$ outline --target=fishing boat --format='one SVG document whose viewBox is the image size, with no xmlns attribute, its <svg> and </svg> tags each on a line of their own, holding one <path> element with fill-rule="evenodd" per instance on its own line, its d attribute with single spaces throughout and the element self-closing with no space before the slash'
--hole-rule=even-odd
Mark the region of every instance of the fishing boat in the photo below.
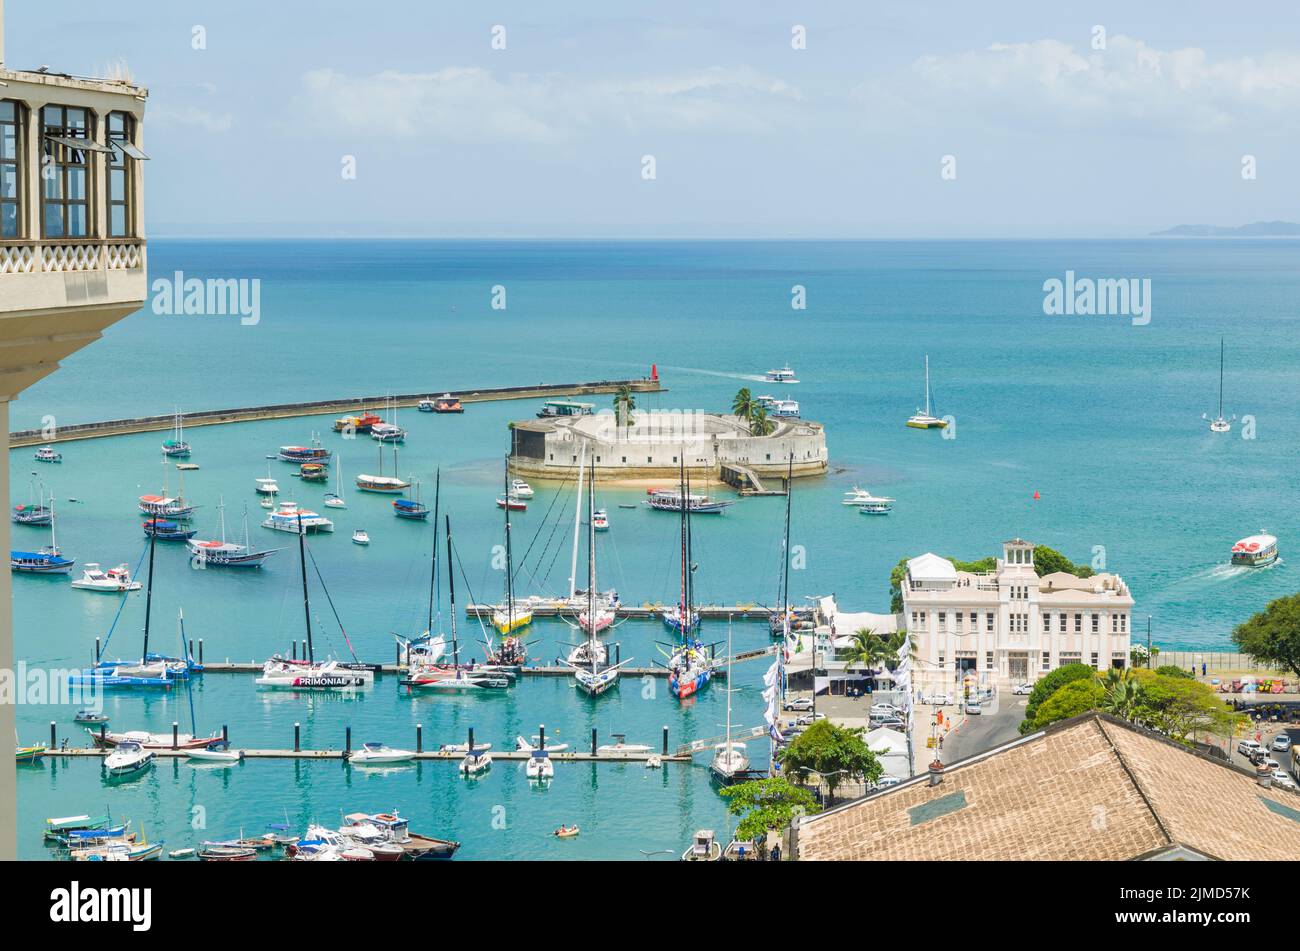
<svg viewBox="0 0 1300 951">
<path fill-rule="evenodd" d="M 348 763 L 360 765 L 374 765 L 400 763 L 407 762 L 414 759 L 416 755 L 414 751 L 391 748 L 380 742 L 366 742 L 361 749 L 353 752 L 348 758 Z"/>
<path fill-rule="evenodd" d="M 733 661 L 732 632 L 732 624 L 729 618 L 727 647 L 728 659 L 726 733 L 724 742 L 716 745 L 710 768 L 713 779 L 728 786 L 749 771 L 749 761 L 745 742 L 732 741 L 732 694 L 736 688 L 732 687 L 731 669 Z"/>
<path fill-rule="evenodd" d="M 919 407 L 915 414 L 907 420 L 906 425 L 911 428 L 921 429 L 944 428 L 948 425 L 946 421 L 931 415 L 931 403 L 930 378 L 928 360 L 928 354 L 925 354 L 925 407 L 923 412 Z"/>
<path fill-rule="evenodd" d="M 70 851 L 70 856 L 73 861 L 116 861 L 131 862 L 155 860 L 159 858 L 162 852 L 162 844 L 153 844 L 116 841 L 109 842 L 86 849 L 78 849 Z"/>
<path fill-rule="evenodd" d="M 333 521 L 319 514 L 301 507 L 295 501 L 280 502 L 278 509 L 261 523 L 262 527 L 278 531 L 297 534 L 310 534 L 335 531 Z"/>
<path fill-rule="evenodd" d="M 1207 414 L 1202 414 L 1202 419 L 1210 422 L 1210 431 L 1216 433 L 1230 433 L 1232 421 L 1236 420 L 1235 414 L 1230 419 L 1224 418 L 1223 411 L 1224 360 L 1224 340 L 1221 336 L 1218 414 L 1212 421 Z"/>
<path fill-rule="evenodd" d="M 36 527 L 42 527 L 50 525 L 53 518 L 52 509 L 48 506 L 44 505 L 42 500 L 42 504 L 19 504 L 14 506 L 11 512 L 11 521 L 18 524 Z"/>
<path fill-rule="evenodd" d="M 554 775 L 554 766 L 547 750 L 542 749 L 533 751 L 526 763 L 525 771 L 527 777 L 530 781 L 543 782 L 553 779 Z"/>
<path fill-rule="evenodd" d="M 796 384 L 800 382 L 796 377 L 795 373 L 788 364 L 778 369 L 769 369 L 764 376 L 764 381 L 769 383 L 790 384 Z"/>
<path fill-rule="evenodd" d="M 420 484 L 417 480 L 414 484 L 414 498 L 400 498 L 393 501 L 394 514 L 399 518 L 410 520 L 426 520 L 430 512 L 429 507 L 422 502 L 420 495 Z"/>
<path fill-rule="evenodd" d="M 11 550 L 11 570 L 22 573 L 41 574 L 68 574 L 75 564 L 75 560 L 64 557 L 57 544 L 55 533 L 54 501 L 51 496 L 49 525 L 51 532 L 51 542 L 37 551 Z"/>
<path fill-rule="evenodd" d="M 875 515 L 885 515 L 890 513 L 895 499 L 887 497 L 876 497 L 867 489 L 862 489 L 854 485 L 852 491 L 844 493 L 843 505 L 856 507 L 862 514 Z"/>
<path fill-rule="evenodd" d="M 328 479 L 328 468 L 324 464 L 316 463 L 302 463 L 297 474 L 304 482 L 326 482 Z"/>
<path fill-rule="evenodd" d="M 155 538 L 166 541 L 179 540 L 188 540 L 198 533 L 196 529 L 176 521 L 156 517 L 146 520 L 142 525 L 146 537 Z"/>
<path fill-rule="evenodd" d="M 594 530 L 600 532 L 609 530 L 609 520 L 608 515 L 605 509 L 596 509 L 592 516 L 592 523 Z"/>
<path fill-rule="evenodd" d="M 478 748 L 468 751 L 459 766 L 459 771 L 467 777 L 478 776 L 490 769 L 492 762 L 492 755 L 490 751 L 479 746 Z"/>
<path fill-rule="evenodd" d="M 1231 550 L 1231 564 L 1235 566 L 1262 567 L 1273 564 L 1278 558 L 1277 537 L 1260 531 L 1262 533 L 1244 538 L 1235 543 Z"/>
<path fill-rule="evenodd" d="M 366 546 L 370 545 L 370 539 L 367 532 L 362 529 L 358 529 L 353 532 L 351 538 L 352 542 L 357 545 Z"/>
<path fill-rule="evenodd" d="M 318 437 L 313 433 L 311 446 L 291 445 L 279 447 L 277 455 L 280 460 L 295 463 L 328 463 L 331 456 L 330 450 L 322 447 Z"/>
<path fill-rule="evenodd" d="M 645 504 L 655 510 L 673 512 L 688 511 L 692 514 L 720 514 L 729 506 L 734 504 L 734 500 L 718 500 L 706 495 L 699 495 L 677 490 L 651 489 Z"/>
<path fill-rule="evenodd" d="M 141 744 L 127 740 L 116 745 L 111 753 L 104 759 L 104 769 L 108 775 L 118 777 L 136 774 L 148 768 L 153 762 L 156 754 L 153 750 L 144 748 Z"/>
<path fill-rule="evenodd" d="M 219 524 L 220 538 L 207 540 L 188 540 L 187 545 L 195 560 L 195 564 L 201 567 L 210 565 L 215 566 L 260 568 L 266 559 L 282 549 L 271 549 L 256 551 L 250 546 L 248 527 L 248 515 L 246 506 L 243 513 L 244 545 L 227 542 L 224 515 L 224 500 L 219 497 Z"/>
<path fill-rule="evenodd" d="M 99 724 L 109 722 L 110 718 L 107 714 L 91 709 L 83 709 L 78 711 L 74 717 L 74 722 L 81 724 Z"/>
<path fill-rule="evenodd" d="M 464 408 L 459 398 L 453 396 L 449 393 L 445 393 L 441 396 L 432 401 L 431 411 L 435 413 L 445 414 L 446 413 L 464 413 Z"/>
<path fill-rule="evenodd" d="M 364 410 L 364 407 L 359 413 L 341 417 L 335 420 L 332 428 L 337 432 L 353 432 L 368 433 L 374 425 L 383 422 L 382 417 Z"/>
<path fill-rule="evenodd" d="M 379 450 L 379 474 L 358 474 L 355 481 L 357 488 L 363 491 L 382 493 L 396 493 L 401 492 L 410 487 L 410 483 L 401 479 L 397 474 L 397 446 L 393 445 L 393 476 L 387 476 L 383 475 L 383 445 L 381 442 Z"/>
<path fill-rule="evenodd" d="M 35 461 L 47 463 L 62 463 L 62 455 L 51 447 L 47 445 L 38 448 L 34 455 Z"/>
<path fill-rule="evenodd" d="M 516 498 L 525 500 L 532 499 L 535 493 L 531 486 L 525 481 L 521 479 L 512 479 L 509 485 L 508 494 Z"/>
<path fill-rule="evenodd" d="M 263 664 L 262 676 L 255 679 L 255 684 L 260 687 L 299 690 L 320 690 L 353 689 L 373 683 L 374 675 L 371 669 L 359 663 L 345 664 L 332 660 L 315 662 L 313 631 L 307 573 L 306 528 L 300 528 L 296 533 L 299 538 L 299 554 L 306 637 L 306 656 L 304 660 L 288 659 L 275 654 Z M 350 650 L 351 644 L 340 620 L 339 627 Z M 317 568 L 317 573 L 324 588 L 324 580 Z"/>
<path fill-rule="evenodd" d="M 325 494 L 324 499 L 324 506 L 337 509 L 345 509 L 347 506 L 344 498 L 341 480 L 342 470 L 341 454 L 337 460 L 336 473 L 336 485 L 335 492 Z"/>
<path fill-rule="evenodd" d="M 16 764 L 32 764 L 37 762 L 47 753 L 47 746 L 40 744 L 28 746 L 20 745 L 16 746 Z"/>
<path fill-rule="evenodd" d="M 82 579 L 71 581 L 71 586 L 77 589 L 108 593 L 122 593 L 141 589 L 142 584 L 131 579 L 129 566 L 124 563 L 110 569 L 103 570 L 98 563 L 88 563 L 84 566 Z"/>
<path fill-rule="evenodd" d="M 191 453 L 191 445 L 183 439 L 183 417 L 178 408 L 174 415 L 173 433 L 172 438 L 165 440 L 162 444 L 162 451 L 166 457 L 181 458 L 189 457 Z"/>
<path fill-rule="evenodd" d="M 497 631 L 504 636 L 502 644 L 493 662 L 506 665 L 522 663 L 525 658 L 522 642 L 512 636 L 514 632 L 530 624 L 534 615 L 530 607 L 522 606 L 516 600 L 514 591 L 512 543 L 510 520 L 511 506 L 504 507 L 505 569 L 505 602 L 494 607 L 492 618 L 493 624 Z M 505 476 L 507 491 L 509 483 L 509 459 L 507 455 L 505 462 Z"/>
</svg>

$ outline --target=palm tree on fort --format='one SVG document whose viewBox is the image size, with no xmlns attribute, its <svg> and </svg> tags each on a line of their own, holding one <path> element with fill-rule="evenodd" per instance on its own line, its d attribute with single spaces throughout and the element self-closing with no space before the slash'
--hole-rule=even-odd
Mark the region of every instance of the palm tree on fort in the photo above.
<svg viewBox="0 0 1300 951">
<path fill-rule="evenodd" d="M 635 397 L 629 385 L 623 384 L 617 390 L 614 397 L 613 404 L 619 425 L 630 427 L 634 422 L 631 412 L 635 407 Z"/>
<path fill-rule="evenodd" d="M 759 404 L 753 411 L 749 418 L 749 424 L 750 434 L 756 436 L 765 436 L 771 434 L 776 428 L 775 424 L 768 416 L 766 409 Z"/>
<path fill-rule="evenodd" d="M 744 387 L 737 392 L 732 404 L 732 413 L 740 419 L 748 421 L 752 419 L 753 412 L 760 406 L 753 397 L 749 388 Z"/>
</svg>

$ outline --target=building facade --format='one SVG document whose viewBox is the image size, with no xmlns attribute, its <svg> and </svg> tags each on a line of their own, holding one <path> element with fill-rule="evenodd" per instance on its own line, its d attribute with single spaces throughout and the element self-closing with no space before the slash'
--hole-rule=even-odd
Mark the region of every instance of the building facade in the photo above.
<svg viewBox="0 0 1300 951">
<path fill-rule="evenodd" d="M 902 585 L 903 617 L 916 649 L 919 682 L 941 690 L 971 673 L 990 683 L 1029 683 L 1056 667 L 1081 662 L 1100 670 L 1128 667 L 1133 599 L 1121 577 L 1104 572 L 1085 579 L 1060 572 L 1039 577 L 1034 568 L 1034 544 L 1018 538 L 1003 543 L 1003 552 L 992 572 L 979 574 L 957 570 L 951 561 L 930 553 L 909 560 Z"/>
<path fill-rule="evenodd" d="M 97 339 L 105 328 L 142 306 L 147 290 L 143 205 L 142 122 L 147 91 L 124 78 L 90 79 L 50 72 L 45 66 L 35 71 L 13 70 L 5 64 L 2 4 L 0 0 L 0 431 L 8 457 L 9 403 L 28 387 L 57 369 L 59 361 Z M 0 859 L 13 858 L 15 849 L 14 705 L 0 704 Z M 0 667 L 13 671 L 12 589 L 9 571 L 0 573 Z M 10 549 L 10 521 L 0 519 L 0 546 Z M 0 468 L 0 495 L 9 498 L 8 465 Z"/>
</svg>

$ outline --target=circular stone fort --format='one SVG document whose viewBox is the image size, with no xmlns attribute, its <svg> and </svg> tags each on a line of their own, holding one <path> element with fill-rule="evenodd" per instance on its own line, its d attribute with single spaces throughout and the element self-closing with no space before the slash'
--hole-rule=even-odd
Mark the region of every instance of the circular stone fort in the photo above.
<svg viewBox="0 0 1300 951">
<path fill-rule="evenodd" d="M 598 481 L 675 481 L 683 462 L 692 482 L 724 482 L 738 488 L 763 491 L 763 478 L 781 485 L 791 465 L 795 477 L 825 474 L 829 458 L 822 424 L 793 418 L 768 418 L 775 426 L 769 435 L 751 435 L 747 422 L 735 416 L 685 411 L 632 410 L 626 422 L 613 412 L 542 418 L 511 423 L 511 473 L 534 479 L 563 479 L 573 476 L 583 455 L 588 472 L 594 468 Z"/>
</svg>

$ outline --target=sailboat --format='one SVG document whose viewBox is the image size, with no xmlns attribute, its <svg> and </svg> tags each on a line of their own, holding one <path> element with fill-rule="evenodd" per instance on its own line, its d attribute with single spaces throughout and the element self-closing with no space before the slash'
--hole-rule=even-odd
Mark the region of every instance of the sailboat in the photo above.
<svg viewBox="0 0 1300 951">
<path fill-rule="evenodd" d="M 343 495 L 343 491 L 341 481 L 342 462 L 340 454 L 336 461 L 336 490 L 332 493 L 327 493 L 324 497 L 324 505 L 331 508 L 342 509 L 347 508 L 346 502 Z"/>
<path fill-rule="evenodd" d="M 503 637 L 501 644 L 490 659 L 492 663 L 509 666 L 522 664 L 527 655 L 522 642 L 513 633 L 532 622 L 532 609 L 518 605 L 514 595 L 512 554 L 509 506 L 505 506 L 505 563 L 506 582 L 505 601 L 494 608 L 492 618 L 494 626 Z M 507 455 L 505 463 L 506 485 L 508 492 L 509 472 Z"/>
<path fill-rule="evenodd" d="M 220 540 L 187 540 L 187 546 L 198 564 L 202 566 L 210 565 L 236 567 L 261 567 L 265 560 L 282 549 L 273 549 L 254 551 L 250 546 L 248 528 L 248 515 L 246 505 L 243 513 L 244 545 L 227 542 L 224 514 L 224 499 L 219 496 L 219 506 Z"/>
<path fill-rule="evenodd" d="M 481 689 L 503 689 L 511 685 L 512 679 L 508 673 L 490 666 L 464 666 L 460 664 L 454 592 L 453 553 L 449 515 L 444 517 L 445 521 L 449 586 L 451 636 L 452 640 L 453 662 L 450 666 L 431 664 L 415 667 L 401 683 L 409 689 L 418 689 L 439 692 L 477 691 Z"/>
<path fill-rule="evenodd" d="M 691 697 L 707 686 L 713 674 L 713 662 L 704 644 L 690 632 L 699 624 L 699 615 L 693 608 L 693 566 L 691 562 L 690 508 L 684 504 L 681 511 L 682 533 L 681 601 L 664 615 L 664 621 L 669 627 L 679 631 L 682 639 L 668 656 L 669 680 L 670 692 L 679 699 Z M 681 477 L 683 484 L 682 498 L 686 498 L 690 492 L 683 466 Z"/>
<path fill-rule="evenodd" d="M 410 520 L 426 520 L 429 514 L 429 508 L 421 501 L 420 484 L 418 480 L 414 482 L 413 498 L 400 498 L 393 501 L 394 514 L 398 517 Z"/>
<path fill-rule="evenodd" d="M 434 535 L 432 550 L 428 609 L 426 630 L 422 634 L 408 638 L 394 634 L 401 648 L 401 655 L 406 661 L 409 670 L 418 666 L 436 665 L 445 652 L 445 636 L 440 633 L 434 634 L 436 620 L 436 629 L 441 630 L 441 611 L 438 549 L 439 545 L 440 468 L 435 478 Z"/>
<path fill-rule="evenodd" d="M 288 659 L 275 654 L 264 664 L 262 676 L 255 679 L 255 684 L 262 687 L 296 689 L 346 689 L 360 687 L 372 682 L 374 674 L 362 665 L 344 665 L 332 659 L 318 664 L 314 659 L 314 649 L 309 592 L 306 569 L 306 531 L 300 526 L 298 531 L 302 588 L 304 604 L 307 656 L 304 660 Z"/>
<path fill-rule="evenodd" d="M 691 607 L 691 574 L 693 569 L 690 563 L 690 507 L 685 501 L 689 496 L 684 468 L 684 454 L 680 477 L 682 490 L 677 494 L 681 533 L 681 582 L 679 602 L 666 610 L 662 614 L 663 623 L 670 629 L 678 632 L 685 638 L 698 626 L 700 617 Z"/>
<path fill-rule="evenodd" d="M 196 507 L 186 502 L 184 498 L 184 476 L 180 476 L 180 489 L 177 497 L 168 496 L 168 460 L 165 450 L 162 462 L 164 473 L 162 495 L 144 495 L 139 497 L 138 507 L 141 512 L 155 517 L 176 520 L 187 520 L 191 518 Z"/>
<path fill-rule="evenodd" d="M 75 564 L 75 559 L 65 558 L 56 543 L 54 501 L 52 494 L 49 509 L 50 517 L 48 522 L 51 532 L 51 543 L 34 552 L 29 551 L 11 550 L 11 570 L 23 573 L 46 574 L 67 574 Z"/>
<path fill-rule="evenodd" d="M 591 697 L 599 696 L 617 684 L 619 669 L 626 661 L 622 661 L 618 664 L 602 668 L 604 650 L 596 640 L 597 632 L 612 623 L 613 611 L 597 607 L 595 565 L 595 528 L 591 517 L 594 512 L 594 472 L 588 487 L 588 555 L 587 608 L 579 618 L 580 627 L 588 633 L 586 666 L 574 665 L 575 680 L 578 688 Z M 601 617 L 608 617 L 602 625 Z"/>
<path fill-rule="evenodd" d="M 745 742 L 732 742 L 732 704 L 731 669 L 733 661 L 732 638 L 732 623 L 729 617 L 728 624 L 728 640 L 727 645 L 728 659 L 726 733 L 725 741 L 715 747 L 715 752 L 710 768 L 713 778 L 725 785 L 735 781 L 738 776 L 748 771 L 749 765 Z"/>
<path fill-rule="evenodd" d="M 40 527 L 51 525 L 53 518 L 52 508 L 45 504 L 43 485 L 38 486 L 34 478 L 30 486 L 29 503 L 14 505 L 11 514 L 11 521 L 18 524 Z M 51 493 L 51 502 L 54 500 Z"/>
<path fill-rule="evenodd" d="M 930 378 L 927 352 L 925 356 L 925 411 L 918 410 L 913 416 L 908 419 L 906 425 L 911 428 L 926 429 L 937 428 L 941 429 L 947 427 L 947 421 L 931 415 L 931 409 Z"/>
<path fill-rule="evenodd" d="M 358 474 L 355 481 L 359 490 L 380 493 L 396 493 L 401 492 L 410 487 L 410 483 L 403 480 L 398 476 L 397 463 L 397 446 L 393 443 L 393 476 L 387 476 L 383 475 L 383 453 L 384 445 L 381 441 L 379 448 L 379 471 L 377 475 L 365 474 Z"/>
<path fill-rule="evenodd" d="M 577 573 L 584 494 L 585 458 L 585 445 L 580 449 L 577 485 L 575 496 L 575 504 L 572 551 L 567 604 L 570 609 L 581 612 L 587 607 L 587 592 L 577 590 Z M 608 611 L 611 623 L 619 603 L 618 590 L 611 589 L 596 594 L 597 609 Z M 596 531 L 601 531 L 600 510 L 596 510 L 591 520 Z"/>
<path fill-rule="evenodd" d="M 1218 414 L 1212 421 L 1207 414 L 1203 414 L 1202 419 L 1210 421 L 1210 431 L 1217 433 L 1226 433 L 1231 431 L 1231 423 L 1237 418 L 1234 414 L 1230 419 L 1226 419 L 1223 414 L 1224 355 L 1224 340 L 1221 336 L 1219 396 Z"/>
<path fill-rule="evenodd" d="M 167 457 L 188 458 L 191 454 L 191 446 L 183 439 L 183 416 L 177 407 L 174 414 L 173 434 L 172 438 L 165 440 L 162 445 L 162 451 Z"/>
<path fill-rule="evenodd" d="M 783 563 L 778 602 L 778 608 L 769 619 L 769 629 L 773 637 L 788 632 L 792 614 L 792 607 L 789 594 L 790 536 L 793 484 L 792 476 L 793 454 L 789 458 L 786 486 L 787 501 L 782 546 Z"/>
</svg>

